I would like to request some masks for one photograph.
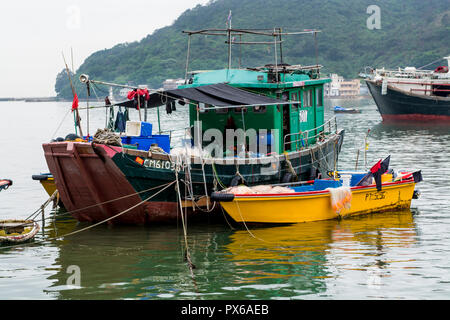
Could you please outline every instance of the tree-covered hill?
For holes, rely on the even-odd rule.
[[[319,63],[325,66],[322,73],[337,73],[349,78],[354,78],[366,66],[381,67],[414,66],[419,67],[450,54],[450,0],[295,0],[215,0],[206,5],[185,11],[172,25],[160,29],[138,42],[119,44],[110,49],[98,51],[87,58],[77,71],[74,82],[80,95],[85,95],[77,76],[85,72],[92,79],[121,83],[147,84],[154,88],[161,87],[164,79],[184,77],[187,45],[187,36],[181,31],[211,28],[224,28],[229,11],[232,10],[232,28],[269,28],[280,27],[288,31],[296,31],[306,29],[317,29],[323,31],[317,35]],[[198,36],[192,38],[190,70],[225,68],[227,64],[227,47],[224,37]],[[284,62],[291,64],[302,64],[306,65],[315,63],[315,46],[311,35],[285,37],[283,50]],[[273,45],[242,46],[241,57],[241,65],[250,67],[273,63]],[[58,97],[73,98],[66,74],[60,73],[57,78],[55,87]],[[367,21],[373,13],[367,13],[367,8],[373,4],[380,8],[381,28],[370,30],[367,26]],[[233,46],[233,67],[238,67],[239,46]]]

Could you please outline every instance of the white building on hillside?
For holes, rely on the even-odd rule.
[[[357,97],[360,93],[360,81],[357,79],[349,80],[345,80],[343,77],[336,74],[331,74],[330,76],[331,82],[324,85],[325,91],[325,97]]]

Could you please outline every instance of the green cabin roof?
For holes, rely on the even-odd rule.
[[[302,73],[281,73],[280,78],[281,82],[275,83],[268,81],[269,74],[267,72],[241,69],[222,69],[220,70],[204,71],[196,73],[193,75],[191,84],[179,86],[178,88],[186,88],[221,83],[225,83],[236,87],[257,88],[266,89],[289,88],[306,86],[311,85],[323,84],[332,81],[328,78],[311,79],[309,75]]]

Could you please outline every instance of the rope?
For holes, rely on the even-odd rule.
[[[217,170],[216,169],[214,159],[212,162],[212,167],[214,175],[216,180],[223,189],[227,188],[222,182],[219,177],[217,173]]]
[[[115,133],[109,129],[98,129],[93,138],[93,143],[123,147],[122,144],[121,138]]]
[[[144,190],[137,192],[124,196],[114,199],[106,201],[92,205],[85,207],[73,210],[74,211],[68,211],[63,213],[59,213],[58,216],[59,217],[75,213],[81,211],[85,210],[98,206],[109,203],[124,199],[129,197],[148,192],[161,187],[167,186],[173,182],[169,182],[169,183],[164,184]],[[39,213],[41,209],[41,207],[38,209],[32,214],[29,216],[38,215],[35,213]],[[36,222],[40,222],[43,220],[33,220]]]
[[[423,68],[431,65],[442,60],[445,60],[441,58],[439,59],[434,61],[428,64],[418,68],[416,69],[422,69]]]
[[[288,169],[296,178],[297,176],[297,174],[294,169],[290,160],[289,161],[288,153],[285,151],[284,153],[286,161],[287,167],[288,165]],[[301,157],[302,156],[298,157],[301,158]]]
[[[54,132],[52,136],[51,138],[50,136],[50,140],[54,138],[56,134],[59,130],[64,122],[67,116],[71,111],[71,109],[68,109],[62,120],[55,131]]]
[[[241,212],[238,202],[238,201],[234,200],[236,201],[234,201],[238,209],[239,214],[244,225],[248,233],[254,238],[259,240],[263,242],[268,242],[260,238],[255,236],[249,229],[246,224]]]
[[[37,244],[42,243],[46,241],[50,241],[65,237],[70,236],[86,231],[106,222],[107,222],[120,216],[136,208],[146,202],[150,200],[157,195],[166,189],[171,185],[175,183],[175,180],[168,184],[168,185],[151,196],[143,200],[137,204],[115,215],[89,226],[66,234],[35,242],[26,243],[17,245],[0,247],[0,249],[8,249],[16,247],[20,247],[33,244]]]
[[[181,196],[179,184],[178,170],[175,170],[176,180],[176,184],[178,197],[180,208],[180,213],[182,218],[183,232],[184,236],[184,240],[186,248],[185,257],[188,263],[189,268],[192,280],[193,280],[196,291],[198,291],[198,289],[196,283],[195,276],[193,271],[196,267],[195,266],[192,262],[189,250],[188,242],[187,237],[187,232],[185,219],[188,216],[184,217],[183,212]]]

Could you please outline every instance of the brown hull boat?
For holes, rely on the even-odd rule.
[[[105,220],[136,205],[137,207],[115,218],[111,222],[121,224],[146,224],[150,222],[161,222],[171,218],[176,219],[177,203],[163,202],[142,203],[142,200],[123,174],[110,158],[101,145],[95,146],[87,143],[64,142],[60,143],[43,144],[45,155],[50,171],[54,174],[57,188],[67,210],[73,212],[72,214],[78,221],[96,222]]]

